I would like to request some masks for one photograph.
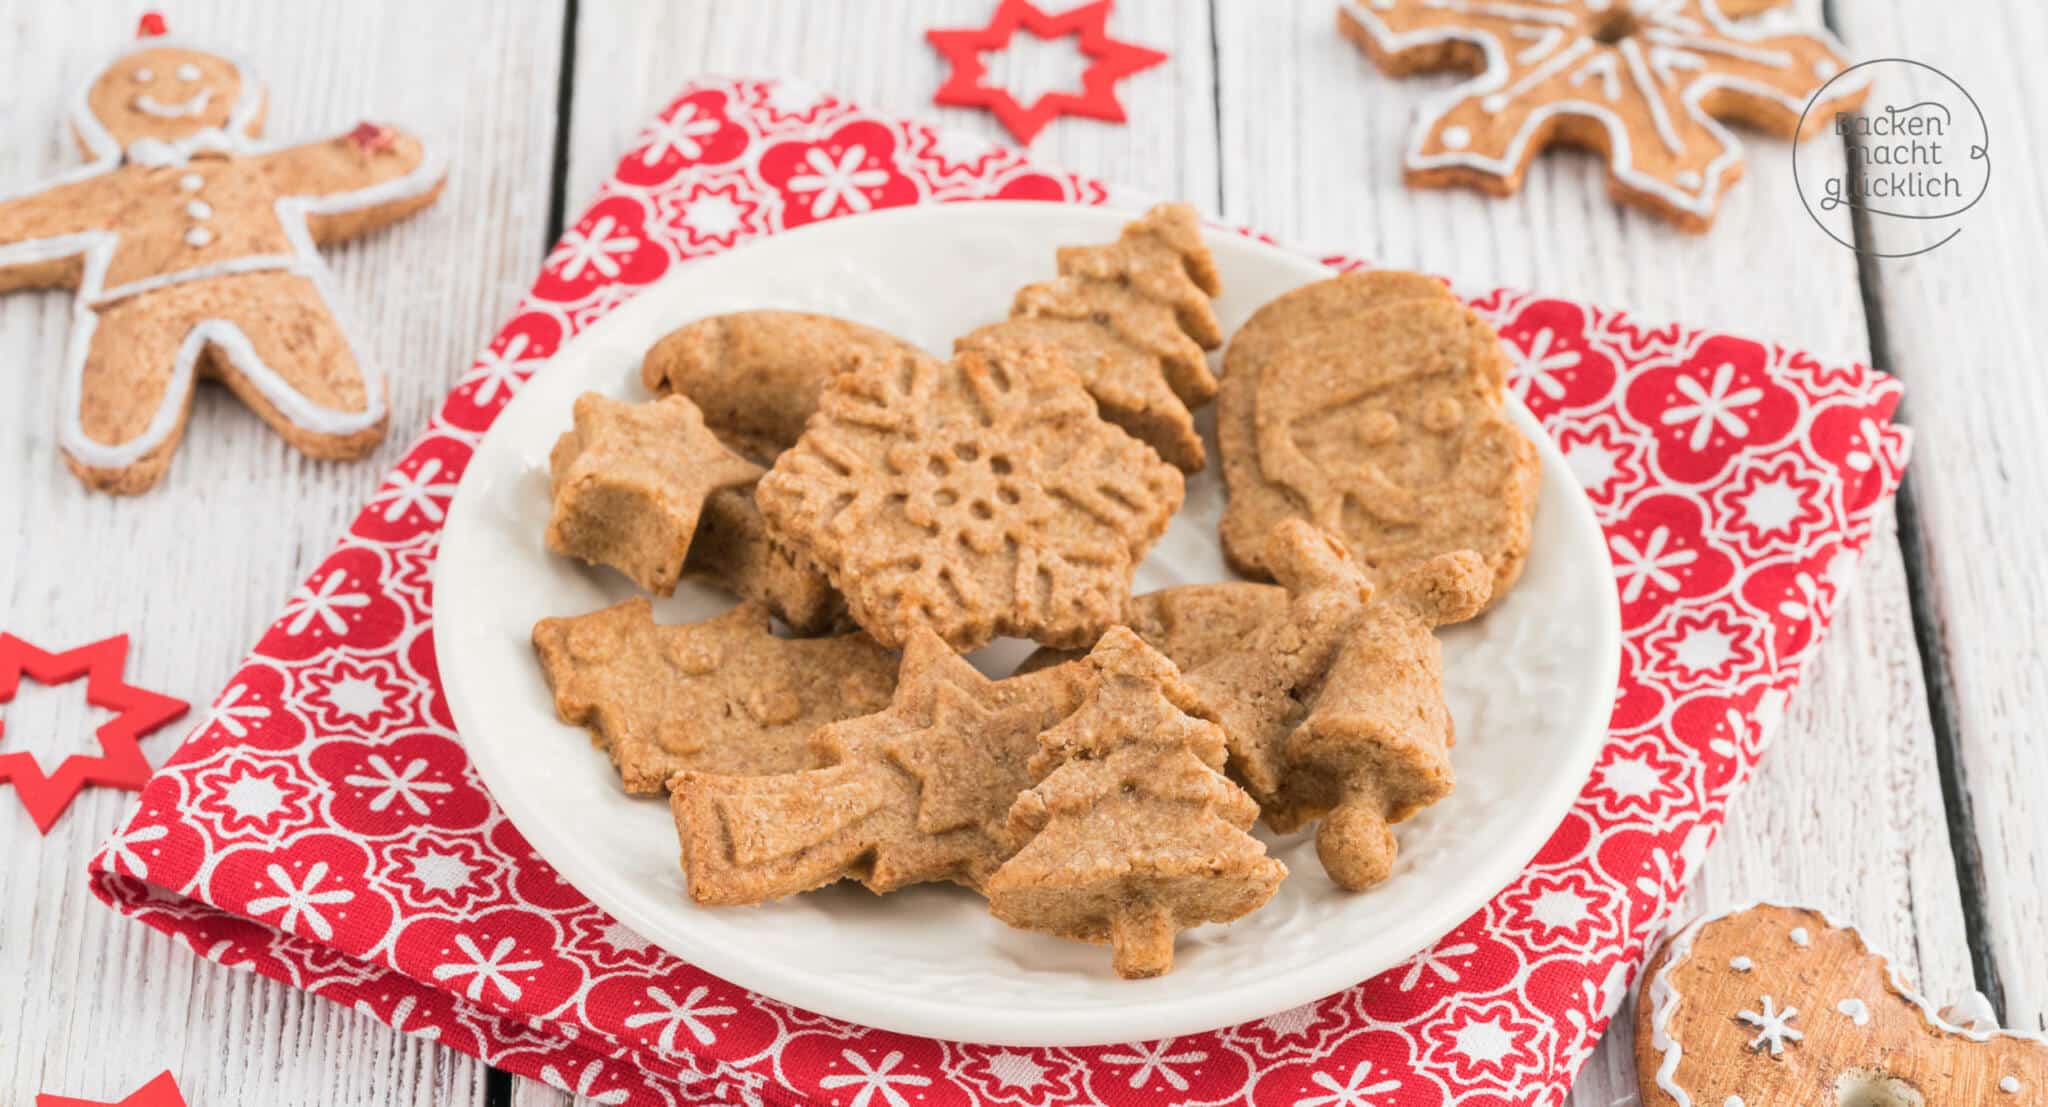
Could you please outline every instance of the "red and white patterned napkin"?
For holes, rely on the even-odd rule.
[[[590,904],[536,856],[478,783],[437,683],[429,570],[448,501],[481,434],[525,378],[571,336],[683,262],[803,223],[891,205],[1001,197],[1105,203],[1104,184],[1030,166],[1019,153],[874,113],[789,82],[710,80],[692,84],[649,126],[548,260],[532,291],[326,559],[320,562],[91,866],[95,891],[115,908],[186,941],[204,957],[265,974],[600,1103],[829,1103],[868,1107],[1174,1102],[1394,1107],[1559,1102],[1768,736],[1903,465],[1905,433],[1889,423],[1900,389],[1882,374],[1727,335],[1639,324],[1616,312],[1501,290],[1475,299],[1515,355],[1514,389],[1553,434],[1594,501],[1613,553],[1626,635],[1611,737],[1573,810],[1529,868],[1480,912],[1408,963],[1366,983],[1261,1021],[1163,1041],[1083,1049],[998,1048],[922,1039],[845,1024],[748,993],[659,951]]]

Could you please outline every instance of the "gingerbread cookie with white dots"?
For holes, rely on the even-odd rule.
[[[1842,45],[1822,29],[1790,27],[1775,15],[1783,0],[1547,0],[1541,3],[1494,3],[1477,0],[1344,0],[1339,9],[1339,29],[1390,76],[1453,69],[1473,77],[1423,105],[1404,161],[1405,179],[1417,187],[1465,186],[1504,196],[1518,191],[1529,163],[1550,144],[1590,148],[1605,155],[1614,198],[1649,209],[1691,231],[1708,229],[1723,193],[1743,172],[1742,149],[1724,123],[1735,122],[1780,138],[1811,137],[1832,114],[1860,105],[1866,90],[1860,81],[1828,82],[1845,69]],[[1810,100],[1825,88],[1828,96],[1813,106],[1803,135],[1800,122]]]
[[[27,287],[75,288],[78,307],[65,361],[61,445],[72,472],[93,489],[137,493],[161,480],[183,431],[197,380],[222,381],[295,448],[318,458],[360,458],[381,441],[388,419],[383,381],[368,370],[336,315],[329,277],[315,246],[357,236],[405,218],[432,202],[441,190],[445,168],[417,138],[389,126],[363,123],[331,137],[287,146],[260,143],[265,91],[250,71],[233,57],[166,37],[160,16],[144,16],[140,40],[122,52],[83,90],[70,125],[90,164],[32,189],[0,196],[0,292]]]
[[[1867,946],[1857,931],[1804,908],[1761,905],[1694,922],[1668,939],[1645,972],[1637,1014],[1636,1053],[1644,1107],[1807,1107],[1821,1103],[1858,1107],[1931,1107],[1953,1103],[1984,1107],[2041,1103],[2048,1098],[2048,1041],[2031,1035],[1950,1022],[1907,986],[1897,969]]]

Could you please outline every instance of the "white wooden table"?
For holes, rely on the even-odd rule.
[[[1696,239],[1610,205],[1594,158],[1551,156],[1512,201],[1402,188],[1396,162],[1413,105],[1437,80],[1386,80],[1333,33],[1331,0],[1121,0],[1111,29],[1172,53],[1171,62],[1123,84],[1128,126],[1061,120],[1034,147],[1043,160],[1189,200],[1291,240],[1405,266],[1583,298],[1875,362],[1905,378],[1918,442],[1895,527],[1887,521],[1774,745],[1683,906],[1690,912],[1762,896],[1834,906],[1856,920],[1937,996],[1981,987],[2013,1025],[2048,1024],[2047,816],[2035,804],[2048,756],[2027,709],[2048,691],[2037,634],[2048,613],[2048,515],[2039,490],[2048,402],[2035,304],[2048,226],[2035,124],[2048,108],[2030,51],[2048,49],[2048,8],[1991,1],[1858,0],[1831,13],[1857,56],[1915,56],[1961,76],[1989,115],[1999,160],[1981,216],[1955,243],[1910,262],[1866,263],[1820,236],[1797,205],[1784,146],[1760,140],[1713,233]],[[984,22],[992,0],[911,0],[866,6],[783,0],[357,0],[344,6],[186,0],[171,12],[178,29],[238,47],[272,84],[271,134],[314,134],[371,114],[429,132],[452,146],[455,173],[437,210],[332,256],[372,357],[392,374],[392,433],[376,457],[353,465],[305,461],[217,388],[203,391],[170,478],[150,496],[125,501],[84,493],[57,458],[58,363],[70,302],[52,293],[0,299],[0,530],[0,627],[54,647],[130,631],[135,680],[204,703],[514,303],[562,221],[587,199],[640,123],[690,73],[795,73],[870,105],[1000,137],[988,116],[929,105],[942,71],[921,30]],[[278,984],[211,965],[93,901],[81,866],[131,797],[89,791],[46,839],[11,799],[0,797],[0,1104],[27,1105],[37,1091],[115,1098],[170,1067],[194,1104],[561,1104],[568,1098]],[[134,25],[128,4],[0,9],[0,187],[42,178],[76,161],[58,126],[69,97]],[[97,722],[74,691],[30,688],[6,712],[6,743],[58,758]],[[1635,1103],[1626,1012],[1578,1082],[1577,1107]],[[994,72],[1030,88],[1068,85],[1078,73],[1063,45],[992,58]],[[144,747],[159,762],[178,741],[175,727]]]

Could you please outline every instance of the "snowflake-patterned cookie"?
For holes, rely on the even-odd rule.
[[[1618,199],[1653,210],[1690,231],[1708,229],[1724,189],[1742,174],[1741,148],[1722,121],[1738,122],[1782,138],[1810,137],[1833,113],[1860,105],[1866,90],[1862,82],[1841,82],[1813,107],[1805,136],[1798,134],[1807,102],[1845,68],[1840,43],[1823,30],[1788,30],[1782,20],[1731,20],[1779,6],[1777,0],[1347,0],[1340,10],[1341,30],[1390,75],[1452,69],[1477,75],[1424,106],[1405,159],[1406,180],[1416,186],[1469,186],[1503,196],[1518,191],[1528,163],[1551,142],[1600,150],[1609,161],[1610,190]]]
[[[1908,989],[1897,969],[1867,947],[1857,931],[1804,908],[1760,905],[1694,922],[1671,938],[1648,966],[1637,1011],[1636,1053],[1644,1107],[1801,1107],[1818,1102],[1893,1107],[1966,1103],[1979,1107],[2039,1103],[2048,1092],[2048,1043],[2033,1035],[1960,1022]]]
[[[1144,445],[1098,417],[1094,403],[1073,375],[1043,352],[1020,350],[1001,355],[969,350],[944,363],[921,355],[876,361],[833,379],[803,439],[783,455],[757,488],[757,500],[773,531],[817,560],[846,598],[853,618],[886,646],[901,646],[918,627],[931,628],[957,650],[975,649],[1001,634],[1067,647],[1089,644],[1118,619],[1128,601],[1130,574],[1183,500],[1183,476]]]

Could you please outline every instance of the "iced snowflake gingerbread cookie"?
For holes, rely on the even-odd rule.
[[[2035,1036],[1952,1022],[1907,987],[1896,969],[1867,947],[1856,930],[1836,925],[1817,910],[1761,905],[1694,922],[1669,939],[1647,968],[1637,1009],[1636,1053],[1644,1107],[1802,1107],[1821,1102],[1859,1107],[1932,1107],[1939,1104],[1969,1104],[1979,1107],[2040,1103],[2048,1093],[2048,1043]]]
[[[431,203],[441,188],[445,167],[415,137],[387,126],[364,123],[333,137],[292,145],[258,143],[266,103],[261,83],[233,57],[166,37],[160,16],[143,18],[140,41],[119,54],[80,94],[70,125],[90,164],[50,182],[0,198],[0,292],[27,287],[74,287],[79,298],[65,363],[61,444],[72,472],[92,488],[117,493],[144,492],[162,477],[181,436],[197,378],[219,378],[294,447],[320,458],[360,458],[381,441],[387,421],[383,381],[365,368],[336,316],[326,269],[315,246],[360,235],[402,219]]]
[[[1842,46],[1823,30],[1790,28],[1779,16],[1780,0],[1527,0],[1499,3],[1476,0],[1345,0],[1339,10],[1339,29],[1390,75],[1455,69],[1475,76],[1424,105],[1404,161],[1406,180],[1415,186],[1469,186],[1502,196],[1518,191],[1530,160],[1552,142],[1593,149],[1606,155],[1612,194],[1696,232],[1708,229],[1723,193],[1742,173],[1741,147],[1724,122],[1740,123],[1779,137],[1800,138],[1816,133],[1835,112],[1856,108],[1866,92],[1861,82],[1838,82],[1811,109],[1804,136],[1798,132],[1809,101],[1845,68]]]

